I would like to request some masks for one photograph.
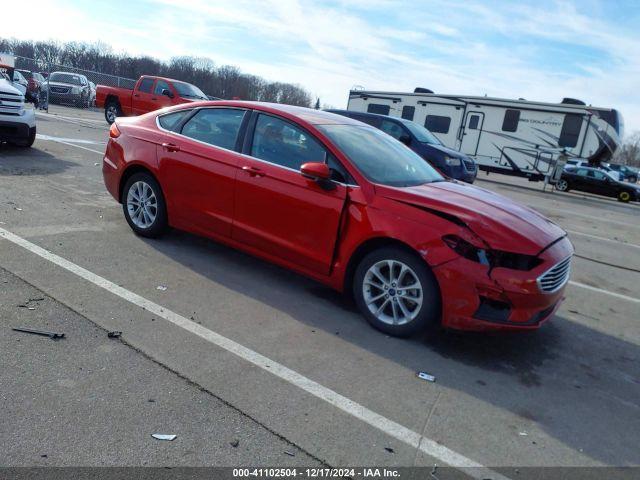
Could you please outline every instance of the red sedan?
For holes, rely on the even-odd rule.
[[[534,329],[550,318],[561,302],[569,274],[573,249],[564,230],[534,211],[484,189],[446,179],[404,145],[383,132],[347,117],[305,108],[252,102],[218,101],[182,105],[133,118],[120,118],[112,126],[102,168],[107,189],[123,206],[125,218],[136,234],[153,237],[162,234],[171,226],[220,241],[310,277],[341,291],[352,293],[361,312],[374,327],[389,334],[403,336],[422,330],[429,322],[439,322],[446,327],[469,330]]]

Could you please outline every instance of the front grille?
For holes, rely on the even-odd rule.
[[[51,92],[53,93],[64,94],[68,94],[70,90],[68,87],[63,87],[51,86]]]
[[[466,169],[471,172],[472,172],[476,170],[476,163],[470,160],[463,159],[464,164]]]
[[[571,257],[568,257],[560,262],[544,273],[537,279],[538,286],[542,292],[549,293],[554,293],[563,287],[569,279],[571,267]]]

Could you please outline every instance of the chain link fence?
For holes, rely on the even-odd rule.
[[[22,76],[27,83],[27,100],[33,102],[37,108],[48,111],[49,103],[60,104],[80,108],[91,108],[95,106],[96,85],[103,85],[133,89],[136,83],[135,79],[126,78],[106,73],[82,69],[48,62],[44,60],[15,56],[15,70],[19,72],[20,76],[16,75],[14,81]]]

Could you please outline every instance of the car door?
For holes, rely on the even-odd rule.
[[[589,186],[587,177],[589,170],[586,168],[577,168],[571,180],[572,186],[573,189],[583,191],[589,191]]]
[[[301,165],[308,162],[322,162],[327,160],[327,152],[322,143],[303,128],[280,117],[262,113],[254,113],[244,149],[245,155],[237,174],[235,197],[235,212],[232,233],[233,238],[270,256],[279,258],[317,274],[327,275],[330,270],[342,211],[346,200],[347,186],[341,183],[334,183],[334,189],[326,190],[316,182],[301,175],[299,170]]]
[[[153,92],[153,96],[151,100],[153,101],[156,109],[159,109],[173,105],[172,98],[166,95],[163,95],[163,91],[167,90],[175,96],[175,93],[169,84],[169,83],[162,79],[158,79],[155,84]]]
[[[611,181],[608,176],[604,173],[596,170],[591,171],[593,178],[591,179],[593,187],[592,188],[592,192],[597,194],[611,196],[615,196],[612,186]]]
[[[135,115],[140,115],[155,110],[155,102],[152,100],[153,96],[153,89],[155,81],[153,77],[143,77],[140,81],[137,90],[132,91],[132,110]]]
[[[237,166],[241,159],[239,139],[246,109],[226,107],[222,108],[213,107],[193,110],[181,111],[158,116],[158,123],[163,132],[158,151],[159,172],[161,183],[165,191],[171,221],[174,226],[206,235],[230,237],[233,212],[234,188]]]

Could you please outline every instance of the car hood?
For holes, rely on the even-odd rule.
[[[0,78],[0,92],[13,94],[16,95],[22,95],[21,91],[14,87],[12,83],[3,78]]]
[[[49,85],[53,86],[70,87],[76,87],[80,88],[83,86],[79,85],[62,82],[50,81],[52,82],[47,81],[46,83]]]
[[[546,247],[567,234],[560,227],[534,210],[519,204],[503,196],[481,188],[459,182],[442,181],[411,187],[400,187],[376,186],[376,192],[381,196],[420,208],[453,221],[460,221],[481,238],[493,249],[532,255],[536,255]]]
[[[466,158],[468,156],[456,150],[449,148],[445,146],[431,143],[422,143],[427,147],[438,151],[450,157],[455,158]]]

